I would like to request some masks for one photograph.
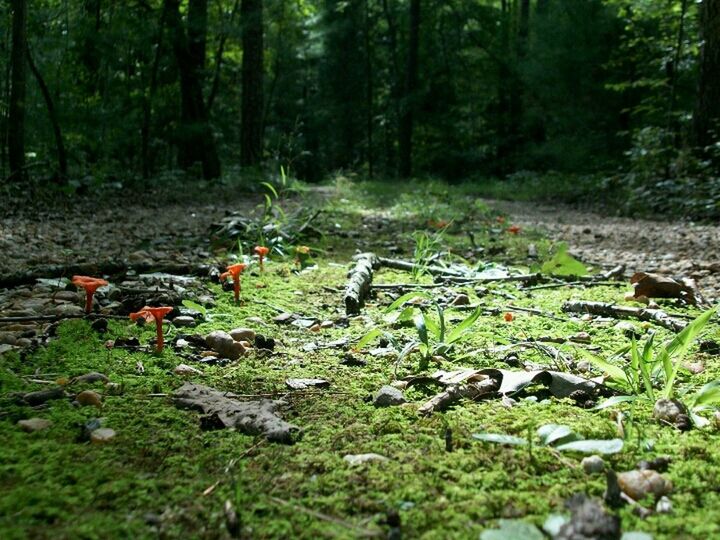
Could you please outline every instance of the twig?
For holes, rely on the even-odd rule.
[[[648,322],[651,322],[675,332],[680,332],[686,327],[688,323],[675,319],[660,309],[638,308],[617,305],[599,302],[573,301],[564,303],[562,307],[562,311],[573,313],[583,313],[614,318],[623,319],[633,318]]]
[[[553,283],[523,288],[523,291],[530,291],[567,287],[581,286],[586,287],[607,286],[624,287],[628,285],[624,282],[616,281],[570,281],[572,282]]]

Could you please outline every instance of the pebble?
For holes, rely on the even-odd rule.
[[[579,332],[569,337],[569,340],[576,343],[587,344],[591,343],[591,335],[586,332]]]
[[[63,304],[56,307],[52,310],[53,314],[64,317],[70,317],[79,316],[83,315],[84,311],[82,307],[76,305],[68,304]]]
[[[174,373],[181,376],[188,375],[203,375],[202,371],[198,370],[199,369],[193,367],[186,364],[180,364],[174,368]]]
[[[320,332],[321,331],[321,327],[320,324],[313,324],[309,329],[309,331],[316,333]]]
[[[326,388],[330,386],[329,382],[323,379],[287,379],[285,382],[288,387],[294,390],[300,390],[310,388]]]
[[[656,505],[656,512],[659,514],[668,514],[672,512],[673,508],[672,502],[668,497],[662,496],[658,501]]]
[[[593,455],[583,458],[581,464],[586,474],[595,474],[603,472],[605,468],[605,462],[600,456],[596,455]]]
[[[387,462],[388,458],[379,454],[373,453],[368,453],[364,454],[349,454],[344,456],[343,458],[346,462],[352,466],[360,465],[371,462]]]
[[[246,319],[245,318],[245,322],[255,324],[264,324],[264,320],[262,318],[253,316],[255,317],[250,317]]]
[[[326,321],[321,322],[320,327],[323,329],[328,329],[333,327],[334,326],[334,322],[329,320],[324,320]]]
[[[176,341],[175,347],[176,345],[176,348],[181,349],[186,348],[190,346],[190,343],[186,340],[181,338]]]
[[[101,373],[97,372],[91,372],[86,374],[75,377],[71,380],[71,384],[78,383],[83,383],[88,384],[97,382],[101,381],[105,383],[110,382],[107,376]]]
[[[653,417],[660,422],[670,424],[675,426],[682,430],[686,430],[691,428],[691,424],[685,407],[680,401],[672,399],[661,398],[656,401],[653,410]]]
[[[387,407],[400,405],[406,402],[405,398],[400,390],[392,386],[386,385],[381,388],[376,394],[373,399],[374,406],[379,407]]]
[[[41,418],[34,417],[27,419],[19,420],[17,424],[23,431],[30,432],[34,432],[43,430],[48,428],[52,425],[51,421]]]
[[[90,390],[85,390],[76,395],[75,399],[80,405],[85,406],[95,406],[99,408],[102,407],[102,399],[99,393]]]
[[[185,315],[181,315],[174,318],[172,322],[175,327],[191,327],[196,325],[196,321],[193,317]]]
[[[218,330],[211,333],[205,338],[206,342],[210,348],[222,356],[234,360],[245,354],[246,350],[242,345],[234,340],[231,335],[223,331]]]
[[[106,383],[105,390],[107,394],[108,395],[112,395],[114,396],[121,395],[123,391],[123,388],[121,384],[112,382]]]
[[[90,439],[93,444],[103,444],[109,442],[116,436],[116,432],[112,429],[108,428],[99,428],[92,431],[90,435]]]
[[[454,306],[465,306],[470,304],[470,299],[468,295],[464,294],[458,294],[453,300],[451,304]]]
[[[249,328],[236,328],[229,332],[230,336],[236,341],[241,341],[254,342],[256,336],[256,332]]]
[[[634,470],[617,474],[618,483],[622,491],[631,498],[638,501],[649,495],[660,497],[671,492],[673,487],[671,482],[664,478],[658,471],[649,470]]]

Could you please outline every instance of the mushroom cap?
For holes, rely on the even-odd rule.
[[[106,280],[98,278],[87,276],[76,275],[72,277],[72,283],[77,286],[83,288],[89,292],[94,292],[98,288],[109,284]]]
[[[224,280],[229,276],[233,276],[233,279],[237,279],[242,272],[244,271],[248,264],[241,263],[237,263],[232,265],[227,266],[227,271],[220,275],[220,280]]]
[[[254,252],[258,255],[263,257],[267,255],[269,252],[269,248],[264,246],[257,246],[254,248]]]
[[[146,306],[142,308],[142,309],[135,313],[131,313],[129,316],[132,321],[136,321],[140,318],[143,318],[148,321],[154,320],[158,321],[162,321],[166,315],[173,311],[174,307],[154,307]]]

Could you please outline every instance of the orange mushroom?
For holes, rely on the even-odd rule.
[[[507,228],[507,232],[512,234],[516,235],[520,233],[521,229],[519,226],[515,225],[511,225],[511,226]]]
[[[504,315],[504,320],[507,322],[512,322],[514,319],[515,318],[513,313],[511,312],[506,312]]]
[[[162,351],[164,346],[163,327],[163,320],[166,315],[173,311],[173,307],[154,307],[146,306],[136,313],[131,313],[129,316],[132,321],[136,321],[141,318],[142,318],[148,321],[154,320],[156,324],[156,331],[157,335],[156,344],[156,349],[158,353]]]
[[[259,259],[260,270],[263,271],[264,269],[263,260],[264,262],[264,257],[268,255],[269,251],[269,248],[264,246],[257,246],[254,248],[254,252],[258,255]]]
[[[241,273],[246,269],[247,265],[243,263],[237,263],[227,267],[227,271],[220,275],[220,280],[223,281],[229,276],[232,276],[233,280],[235,302],[239,302],[240,288],[240,279]]]
[[[85,312],[90,313],[92,309],[93,297],[95,292],[99,287],[108,285],[107,281],[102,279],[86,276],[74,275],[71,282],[78,287],[85,289],[86,295],[86,301]]]

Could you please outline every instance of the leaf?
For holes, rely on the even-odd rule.
[[[550,445],[557,443],[569,442],[578,438],[568,426],[553,424],[546,424],[537,429],[537,433],[540,438],[542,445]]]
[[[613,396],[593,407],[593,410],[600,410],[623,403],[627,403],[635,401],[639,396],[634,395],[632,396]]]
[[[560,243],[556,252],[551,259],[543,264],[541,268],[542,273],[546,274],[563,275],[584,276],[588,274],[587,268],[579,261],[567,253],[567,244]]]
[[[419,297],[428,299],[431,297],[427,294],[422,292],[411,292],[403,295],[398,298],[391,304],[385,309],[385,313],[389,313],[397,308],[406,302],[414,298]]]
[[[477,307],[472,314],[465,319],[455,327],[448,333],[445,341],[449,344],[451,344],[462,338],[469,330],[479,317],[482,311],[482,307]]]
[[[428,330],[425,324],[425,317],[423,313],[421,313],[414,318],[414,323],[416,328],[418,332],[418,336],[420,341],[425,347],[429,348],[429,343]]]
[[[544,536],[537,527],[529,523],[519,520],[506,520],[502,519],[498,521],[499,528],[495,529],[488,529],[482,532],[480,536],[480,540],[544,540]]]
[[[609,375],[614,380],[625,386],[629,385],[630,382],[627,375],[620,367],[616,366],[589,352],[581,348],[577,349],[588,359],[588,361]]]
[[[440,341],[441,331],[440,327],[430,316],[423,313],[422,316],[425,325],[427,329],[432,335],[435,340]]]
[[[400,323],[412,320],[415,308],[410,305],[399,312],[389,314],[385,318],[386,322],[391,324]]]
[[[691,408],[697,410],[708,408],[714,405],[720,404],[720,381],[715,380],[705,385],[693,396],[691,403],[692,403]]]
[[[190,300],[183,300],[182,302],[183,306],[202,314],[205,318],[207,315],[207,309],[203,306]]]
[[[527,445],[528,441],[523,438],[505,434],[485,433],[477,433],[472,435],[472,437],[478,440],[497,444],[514,445]]]
[[[267,182],[262,182],[259,184],[265,187],[273,194],[275,198],[279,198],[279,195],[277,191],[273,185]]]
[[[574,451],[586,453],[592,453],[611,454],[621,452],[624,444],[622,439],[612,439],[610,440],[580,440],[567,443],[556,446],[555,448],[560,451]]]
[[[374,328],[376,329],[371,330],[362,337],[354,347],[355,352],[360,350],[382,334],[382,330],[378,328]]]
[[[667,346],[663,348],[659,356],[662,363],[665,374],[665,385],[663,393],[663,397],[668,398],[672,398],[674,382],[679,368],[680,362],[698,335],[710,320],[717,313],[718,306],[714,306],[703,313],[684,328]]]

